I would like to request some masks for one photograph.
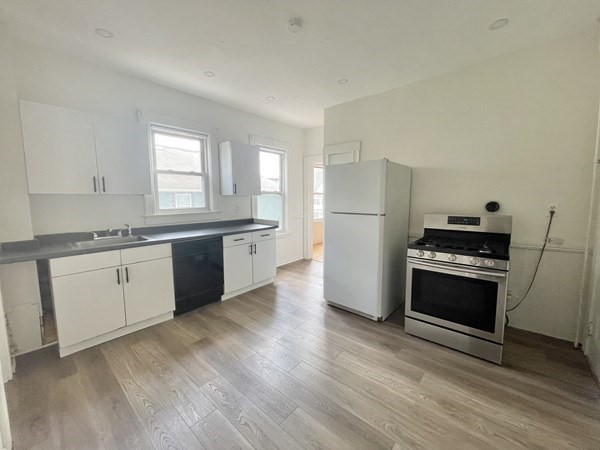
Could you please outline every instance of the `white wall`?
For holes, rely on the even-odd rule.
[[[488,200],[498,200],[502,205],[501,213],[514,216],[513,243],[525,244],[511,253],[510,287],[517,299],[524,294],[547,223],[546,211],[550,202],[558,201],[559,208],[550,236],[563,238],[565,247],[575,250],[571,253],[548,252],[533,290],[524,304],[510,315],[511,325],[570,340],[574,337],[577,303],[588,208],[598,105],[598,83],[600,72],[597,49],[597,32],[592,30],[544,46],[507,55],[467,68],[377,95],[329,108],[325,112],[325,145],[357,140],[362,141],[362,160],[385,158],[414,167],[411,203],[410,233],[415,236],[421,235],[424,213],[448,212],[472,214],[484,213],[483,206]]]
[[[135,118],[137,109],[184,120],[211,134],[213,143],[229,140],[248,142],[250,133],[287,143],[288,157],[288,195],[289,232],[278,240],[278,263],[302,258],[302,172],[303,130],[266,119],[207,100],[128,76],[18,40],[14,49],[18,82],[18,96],[24,99],[125,118]],[[144,196],[31,195],[31,217],[35,234],[98,229],[121,226],[125,221],[134,227],[166,222],[169,218],[144,218]],[[215,214],[182,216],[169,220],[177,222],[192,222],[204,220],[225,220],[251,217],[251,198],[230,198],[217,196],[217,208],[220,212]],[[25,188],[23,173],[18,174],[19,187],[15,190],[22,198]],[[218,156],[214,148],[213,167],[216,173]],[[236,202],[240,207],[240,213],[235,212]],[[218,195],[218,184],[212,187]]]
[[[18,110],[18,101],[16,87],[16,74],[12,57],[12,41],[4,24],[0,22],[0,84],[0,242],[4,241],[28,239],[32,237],[32,226],[29,211],[29,200],[26,190],[26,179]],[[6,382],[12,378],[12,369],[7,331],[5,326],[0,326],[0,364],[2,380]],[[0,317],[4,325],[5,312],[2,292],[4,288],[0,285]],[[5,432],[5,406],[0,402],[1,432]],[[0,400],[4,398],[2,385],[0,395]]]
[[[322,154],[323,150],[324,142],[324,127],[320,126],[304,130],[304,149],[305,155],[318,155]]]
[[[18,105],[17,84],[17,76],[13,60],[12,41],[4,26],[0,21],[0,165],[0,242],[6,241],[31,239],[33,235],[32,226],[29,210],[29,198],[27,194],[27,183]]]

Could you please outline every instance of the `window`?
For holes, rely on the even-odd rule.
[[[208,162],[207,154],[208,150],[208,136],[204,134],[159,126],[152,126],[151,131],[153,158],[153,188],[155,209],[159,213],[163,212],[209,211],[209,187]]]
[[[262,219],[279,221],[279,231],[285,230],[285,151],[261,147],[260,152],[261,195],[257,197],[257,212],[256,217]]]
[[[323,167],[318,166],[314,166],[313,171],[313,220],[323,220],[323,200],[324,186],[323,171]]]

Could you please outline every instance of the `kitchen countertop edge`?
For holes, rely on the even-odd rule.
[[[75,248],[69,243],[58,244],[43,246],[36,250],[13,251],[0,253],[0,265],[57,258],[133,248],[154,245],[208,239],[212,238],[277,228],[278,226],[254,222],[240,225],[233,225],[193,230],[177,231],[140,235],[148,240],[117,244],[85,249]]]

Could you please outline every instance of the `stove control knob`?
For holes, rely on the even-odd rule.
[[[470,259],[470,263],[473,265],[478,265],[480,261],[479,258],[473,257],[471,258]]]
[[[432,251],[431,250],[428,254],[428,257],[432,259],[436,257],[436,253]]]
[[[453,254],[451,254],[448,256],[448,260],[451,261],[455,261],[457,260],[457,256]]]
[[[423,257],[424,255],[424,251],[422,250],[418,250],[417,252],[417,256],[419,257]]]
[[[492,260],[486,259],[484,262],[485,265],[489,267],[493,267],[495,264],[496,263]]]

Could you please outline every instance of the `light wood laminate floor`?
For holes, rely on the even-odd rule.
[[[221,303],[213,304],[160,325],[60,359],[54,347],[19,358],[16,378],[6,385],[16,449],[153,448],[278,448],[282,449],[311,448],[363,449],[392,448],[600,448],[600,394],[583,356],[568,343],[509,329],[503,366],[498,366],[404,334],[401,311],[381,324],[326,306],[322,298],[322,263],[299,262],[280,268],[274,284]]]
[[[319,243],[321,244],[315,244],[313,247],[313,260],[321,262],[323,262],[323,243]]]

